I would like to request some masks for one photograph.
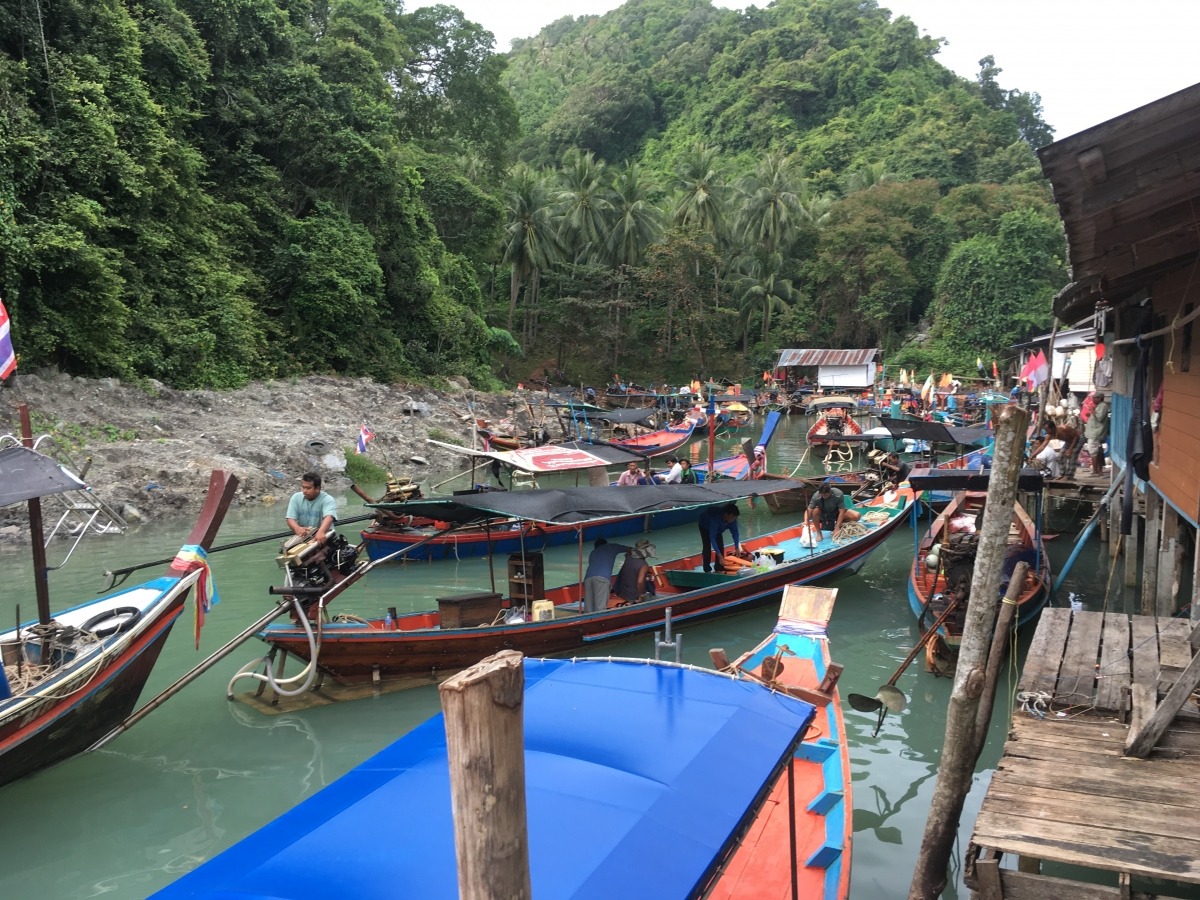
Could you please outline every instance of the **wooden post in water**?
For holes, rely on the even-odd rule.
[[[460,900],[528,900],[532,898],[527,827],[523,727],[523,654],[510,650],[499,652],[447,680],[439,688],[446,728]]]
[[[1005,550],[1012,518],[1029,419],[1028,411],[1016,406],[1005,407],[997,417],[994,460],[992,468],[954,684],[948,710],[946,732],[933,799],[908,896],[910,900],[931,900],[940,896],[946,884],[948,865],[964,804],[982,744],[976,737],[977,719],[986,678],[987,659],[997,617],[999,589]]]

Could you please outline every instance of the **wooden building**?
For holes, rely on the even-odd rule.
[[[1127,470],[1137,447],[1130,442],[1132,418],[1151,422],[1152,439],[1146,478],[1133,481],[1141,517],[1127,537],[1112,531],[1111,550],[1125,555],[1125,584],[1141,586],[1141,611],[1167,617],[1190,605],[1195,618],[1200,565],[1196,536],[1200,512],[1200,361],[1193,346],[1194,320],[1200,316],[1200,85],[1193,86],[1039,150],[1043,171],[1051,183],[1066,232],[1072,281],[1054,300],[1054,313],[1059,322],[1075,324],[1089,317],[1111,363],[1111,375],[1101,370],[1103,391],[1111,397],[1110,453],[1114,478]],[[1142,363],[1144,388],[1139,399],[1136,390],[1138,363]],[[1122,504],[1113,502],[1114,519]]]
[[[817,371],[816,384],[825,389],[867,389],[874,385],[876,374],[875,360],[879,353],[878,348],[845,350],[823,349],[781,349],[776,369],[816,367]]]

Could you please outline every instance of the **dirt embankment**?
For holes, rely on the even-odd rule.
[[[21,373],[0,389],[0,434],[19,435],[18,406],[29,405],[35,436],[51,432],[77,468],[87,464],[86,479],[100,497],[132,521],[198,512],[212,469],[227,469],[239,477],[238,504],[285,502],[297,488],[301,473],[320,471],[333,492],[345,491],[351,482],[344,476],[346,453],[353,454],[362,423],[375,433],[367,458],[398,475],[407,475],[428,485],[464,467],[464,457],[426,443],[429,437],[470,445],[474,417],[497,423],[511,417],[520,430],[529,427],[524,401],[513,394],[477,394],[464,384],[443,392],[416,385],[381,385],[368,380],[316,376],[290,381],[257,382],[233,392],[175,390],[162,385],[132,386],[113,379],[84,379],[51,372]],[[0,508],[0,535],[17,536],[24,506]]]

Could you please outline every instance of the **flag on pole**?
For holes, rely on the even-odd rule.
[[[924,400],[928,399],[934,388],[934,379],[932,371],[924,383],[922,387],[920,395],[923,401]]]
[[[992,376],[994,380],[999,378],[998,372],[998,368],[997,363],[995,359],[992,359]]]
[[[1040,348],[1033,360],[1033,369],[1031,373],[1031,382],[1034,388],[1048,381],[1050,376],[1050,371],[1048,362],[1043,352]]]
[[[364,422],[360,427],[356,450],[356,454],[366,454],[369,442],[374,439],[375,435],[369,429]]]
[[[17,361],[10,333],[10,321],[2,300],[0,300],[0,381],[3,381],[15,372],[17,365]]]

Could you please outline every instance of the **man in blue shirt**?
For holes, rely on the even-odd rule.
[[[590,555],[584,581],[584,612],[595,612],[607,609],[611,588],[611,579],[616,558],[622,553],[629,554],[633,548],[618,543],[608,543],[603,537],[595,541],[594,549]]]
[[[286,517],[287,526],[296,535],[301,536],[306,535],[315,529],[313,537],[319,545],[324,545],[333,531],[333,526],[336,516],[336,502],[333,497],[321,489],[322,481],[321,474],[310,472],[301,476],[301,490],[293,495],[289,501]]]
[[[738,528],[738,519],[740,512],[736,504],[730,503],[724,506],[706,508],[700,515],[698,523],[702,544],[702,559],[704,572],[712,572],[714,548],[716,553],[715,568],[716,572],[723,572],[725,551],[722,534],[725,530],[729,530],[733,543],[735,552],[740,551],[740,540]]]

